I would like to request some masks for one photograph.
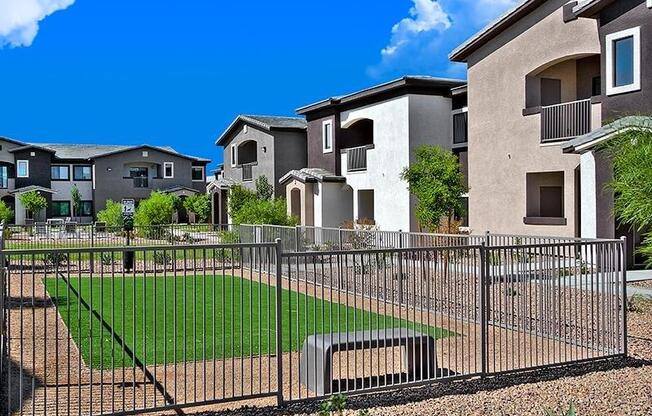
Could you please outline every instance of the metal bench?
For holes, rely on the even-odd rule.
[[[303,345],[300,358],[299,369],[300,382],[318,395],[329,395],[333,389],[332,366],[334,353],[379,348],[402,347],[403,366],[410,381],[425,380],[436,376],[435,339],[431,336],[408,329],[401,328],[391,329],[384,329],[313,335],[307,337]]]

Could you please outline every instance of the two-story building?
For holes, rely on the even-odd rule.
[[[208,189],[212,196],[213,206],[213,222],[224,224],[228,224],[228,195],[230,187],[238,183],[250,189],[255,189],[255,181],[264,175],[273,187],[275,196],[285,196],[285,190],[279,186],[279,179],[291,170],[303,168],[306,164],[307,153],[306,146],[306,120],[301,117],[246,115],[238,115],[217,140],[215,144],[224,148],[224,162],[215,180],[210,183]]]
[[[603,129],[603,124],[628,114],[652,113],[651,79],[652,53],[652,2],[648,0],[585,0],[580,2],[563,0],[525,0],[451,53],[451,60],[468,64],[469,157],[468,172],[470,204],[469,223],[472,230],[527,234],[596,237],[613,237],[619,234],[612,214],[613,196],[604,188],[609,176],[609,162],[591,151],[590,138],[603,137],[612,129]]]
[[[417,230],[418,226],[414,212],[415,202],[409,193],[407,183],[400,179],[401,172],[413,162],[416,148],[424,144],[439,145],[447,149],[456,148],[461,160],[466,160],[466,105],[463,81],[420,76],[407,76],[402,78],[347,95],[328,99],[297,109],[298,114],[306,117],[308,153],[306,168],[291,171],[280,180],[285,189],[289,213],[300,218],[302,224],[323,227],[337,227],[348,221],[365,221],[374,223],[383,230]]]
[[[206,192],[205,169],[210,160],[181,154],[170,147],[111,145],[27,143],[7,138],[0,138],[0,198],[15,211],[15,223],[20,224],[31,221],[42,221],[48,218],[73,218],[82,222],[92,222],[96,212],[105,208],[107,200],[119,201],[125,198],[132,198],[138,201],[147,197],[155,190],[170,192],[181,197]],[[21,205],[19,195],[31,191],[37,191],[48,200],[48,207],[35,218]],[[79,212],[73,212],[71,192],[74,186],[78,189],[82,200]],[[179,222],[187,221],[185,213],[179,213]]]

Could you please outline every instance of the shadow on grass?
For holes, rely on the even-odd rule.
[[[445,396],[466,395],[497,390],[513,386],[550,381],[570,377],[577,377],[596,372],[604,372],[628,368],[636,368],[652,366],[652,360],[630,358],[624,359],[612,359],[580,364],[496,376],[483,379],[478,378],[469,380],[450,382],[443,381],[429,386],[403,389],[400,394],[377,393],[350,397],[347,401],[347,409],[353,410],[368,409],[378,407],[402,405],[440,398]],[[292,415],[310,413],[315,413],[319,411],[320,401],[292,404],[280,409],[272,406],[263,408],[246,408],[205,413],[198,413],[195,415],[216,416],[236,415],[240,416],[269,415]]]

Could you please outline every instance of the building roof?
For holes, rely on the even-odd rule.
[[[232,186],[238,183],[238,182],[232,179],[228,178],[219,178],[221,179],[216,179],[211,181],[207,186],[207,191],[211,192],[213,188],[224,190],[228,189]]]
[[[188,192],[194,194],[196,194],[202,192],[198,190],[190,187],[182,186],[172,186],[174,187],[164,188],[166,189],[161,189],[161,192],[168,193],[173,193],[171,194],[177,193]]]
[[[280,177],[279,183],[284,183],[290,180],[295,179],[305,183],[306,182],[345,182],[346,178],[342,176],[338,176],[324,169],[318,168],[304,168],[300,170],[293,170],[289,172],[281,178]]]
[[[50,193],[53,194],[58,192],[54,190],[49,188],[36,185],[30,185],[20,188],[19,188],[9,191],[9,193],[14,194],[19,194],[28,192],[33,191],[38,191]]]
[[[307,130],[307,123],[303,117],[274,116],[260,115],[238,115],[235,119],[219,137],[216,141],[216,145],[223,145],[231,135],[239,123],[246,123],[263,129],[268,131],[277,130]]]
[[[580,0],[577,5],[573,8],[573,12],[576,16],[581,17],[594,17],[602,9],[608,5],[614,2],[616,0]]]
[[[296,110],[298,114],[303,115],[330,107],[356,103],[362,101],[379,101],[385,98],[386,94],[392,92],[402,92],[409,93],[414,90],[418,90],[422,92],[429,92],[433,94],[450,94],[451,89],[465,85],[466,81],[461,80],[418,75],[416,76],[407,76],[381,84],[364,89],[347,95],[331,97],[321,101],[301,107]]]
[[[474,52],[522,18],[543,4],[547,0],[521,0],[517,5],[479,31],[450,53],[449,59],[456,62],[466,62],[468,56]]]
[[[612,138],[618,134],[631,129],[647,129],[652,131],[652,117],[648,116],[627,116],[613,122],[582,136],[580,136],[566,143],[562,148],[564,153],[583,153],[593,148],[597,145]]]

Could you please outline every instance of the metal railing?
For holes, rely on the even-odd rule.
[[[147,177],[132,177],[133,185],[136,188],[147,188],[149,185],[149,178]]]
[[[591,99],[583,100],[541,107],[541,141],[546,142],[569,139],[591,132],[592,124]]]
[[[0,394],[6,394],[2,413],[111,415],[161,411],[255,399],[262,405],[322,398],[337,392],[356,394],[623,356],[627,354],[626,331],[625,243],[621,240],[554,241],[550,243],[485,244],[484,236],[442,236],[401,233],[378,234],[370,244],[355,250],[343,230],[336,230],[343,244],[320,251],[301,251],[289,247],[302,241],[299,227],[240,226],[240,239],[253,238],[251,243],[192,245],[188,244],[121,247],[5,248],[0,238],[0,372]],[[415,247],[427,243],[448,245]]]
[[[367,154],[368,146],[363,146],[359,147],[350,148],[346,149],[347,159],[347,172],[364,171],[367,169]]]
[[[245,181],[252,181],[253,179],[253,166],[256,164],[254,163],[250,164],[245,164],[241,165],[242,171],[242,180]]]

